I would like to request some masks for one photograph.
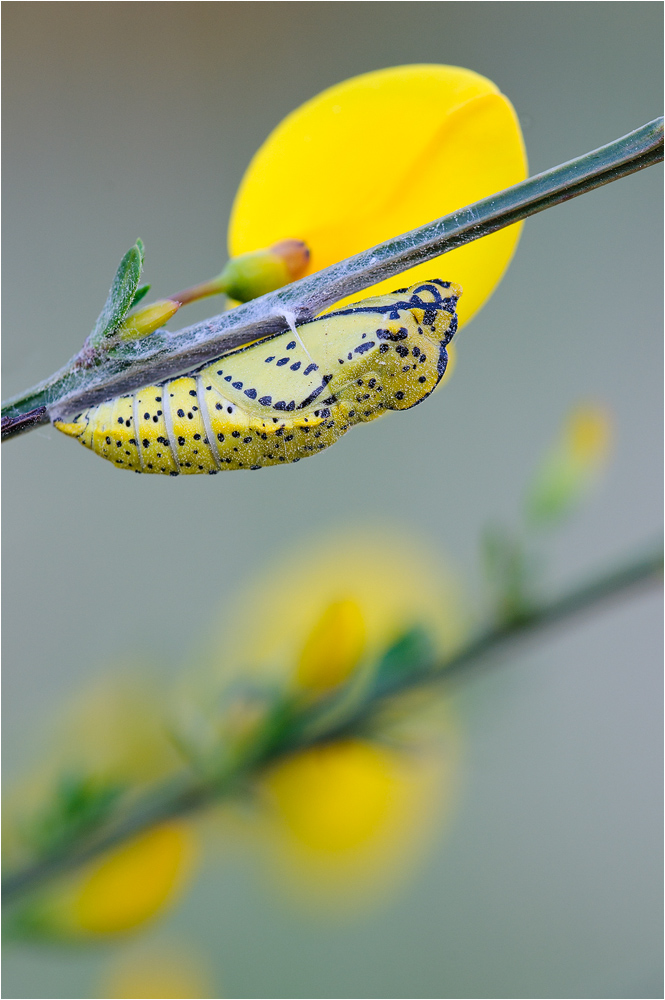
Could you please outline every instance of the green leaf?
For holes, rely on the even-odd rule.
[[[555,526],[572,513],[585,494],[589,476],[585,468],[563,454],[551,456],[541,467],[534,476],[528,490],[525,502],[525,515],[528,523],[535,528]]]
[[[141,240],[137,239],[136,243],[124,256],[119,265],[103,309],[99,316],[89,339],[90,343],[97,346],[106,338],[112,335],[121,323],[131,307],[135,302],[144,259],[144,248]]]
[[[135,293],[130,308],[133,308],[137,306],[147,294],[152,286],[149,283],[138,288]]]
[[[555,527],[571,514],[585,497],[604,469],[609,455],[612,435],[611,416],[606,407],[596,402],[582,401],[568,412],[557,439],[545,454],[535,471],[527,490],[525,502],[525,513],[527,524],[536,529]]]
[[[503,625],[520,620],[529,614],[532,609],[533,599],[532,594],[535,582],[535,568],[533,559],[526,550],[522,541],[499,525],[488,525],[483,532],[480,540],[482,561],[492,593],[496,620]]]
[[[67,774],[61,777],[53,798],[41,814],[35,817],[25,832],[25,839],[39,855],[48,854],[73,838],[92,831],[107,819],[123,789],[120,785],[107,783],[86,775]]]
[[[7,942],[31,942],[38,943],[57,940],[49,924],[48,914],[38,901],[31,900],[7,914],[3,914],[3,939]]]
[[[416,626],[403,634],[388,648],[379,662],[376,677],[376,682],[380,688],[389,687],[391,682],[407,674],[414,674],[429,666],[435,659],[435,648],[431,637],[427,630],[420,626]]]

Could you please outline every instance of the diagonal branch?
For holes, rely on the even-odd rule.
[[[659,118],[615,141],[417,229],[390,240],[271,293],[174,334],[161,329],[142,339],[113,346],[92,368],[71,363],[43,383],[7,402],[3,409],[2,438],[24,432],[55,417],[65,417],[104,400],[171,377],[212,360],[235,347],[284,331],[286,314],[300,325],[341,299],[516,222],[663,160],[663,118]]]

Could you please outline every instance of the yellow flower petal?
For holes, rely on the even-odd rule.
[[[181,942],[173,944],[143,948],[114,960],[104,979],[99,995],[106,998],[139,1000],[177,998],[193,998],[220,997],[219,992],[213,992],[210,974],[204,957],[183,947]]]
[[[297,683],[303,688],[318,692],[327,690],[341,683],[348,678],[360,661],[364,652],[366,631],[362,610],[356,601],[348,599],[335,601],[328,606],[310,633],[301,652],[296,671]]]
[[[192,872],[195,849],[193,833],[188,825],[174,821],[153,828],[128,840],[69,876],[65,876],[42,894],[31,899],[19,911],[19,923],[39,938],[76,941],[115,935],[131,931],[152,920],[174,902]]]
[[[131,930],[147,922],[172,903],[191,871],[194,852],[194,842],[190,829],[183,824],[174,822],[151,829],[112,851],[100,862],[93,863],[64,893],[60,909],[61,930],[87,935],[109,935]]]
[[[311,851],[336,852],[351,849],[375,835],[387,818],[396,790],[393,755],[367,742],[348,740],[316,747],[290,758],[274,769],[267,783],[279,814],[294,837]]]
[[[423,836],[431,833],[433,814],[443,798],[447,806],[451,787],[452,754],[444,761],[431,753],[410,753],[357,738],[351,738],[311,748],[278,764],[267,774],[262,788],[271,808],[270,843],[277,856],[277,870],[293,893],[326,897],[331,902],[356,904],[390,888],[408,873],[421,855]]]
[[[342,82],[304,104],[277,126],[253,159],[243,179],[234,204],[229,229],[229,253],[235,255],[262,247],[287,237],[303,239],[311,250],[309,273],[439,217],[522,180],[526,175],[526,159],[519,124],[511,104],[491,81],[467,69],[437,65],[412,65],[377,71]],[[460,322],[467,321],[481,307],[499,281],[515,249],[521,226],[516,225],[447,254],[445,259],[426,263],[350,298],[349,302],[437,275],[460,283],[465,291],[459,307]]]

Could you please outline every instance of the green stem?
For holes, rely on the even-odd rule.
[[[387,700],[406,692],[428,686],[438,686],[469,677],[496,662],[493,658],[510,644],[600,606],[609,599],[624,596],[638,587],[655,583],[662,578],[663,554],[659,549],[599,577],[532,611],[528,615],[485,631],[449,660],[418,671],[404,674],[386,686],[369,690],[363,701],[344,713],[334,711],[335,703],[344,703],[345,693],[313,708],[278,714],[282,720],[268,740],[264,733],[221,773],[207,781],[185,779],[149,793],[124,816],[93,838],[75,840],[60,850],[7,876],[3,883],[3,901],[10,902],[57,876],[77,868],[130,838],[162,822],[191,814],[215,801],[238,793],[267,766],[279,759],[317,743],[322,743],[364,731]],[[334,720],[327,727],[320,724],[325,717]]]
[[[219,276],[190,287],[173,295],[168,297],[182,305],[190,304],[203,298],[220,294],[225,293],[227,289],[226,284],[222,279],[223,276]]]
[[[663,118],[659,118],[615,141],[406,234],[397,237],[271,293],[174,334],[159,330],[144,339],[117,345],[93,367],[68,370],[9,401],[3,408],[2,437],[20,433],[56,417],[64,417],[119,394],[132,392],[148,384],[158,382],[211,361],[230,350],[254,340],[284,331],[286,313],[300,324],[310,320],[332,304],[352,294],[530,216],[663,160]]]

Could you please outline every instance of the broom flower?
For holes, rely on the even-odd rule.
[[[339,83],[297,108],[278,125],[251,160],[236,197],[229,226],[229,252],[232,257],[290,238],[304,240],[311,254],[306,273],[311,273],[521,181],[528,171],[519,121],[510,102],[489,79],[467,69],[440,65],[408,65],[376,71]],[[460,284],[465,292],[458,311],[461,324],[469,320],[485,302],[502,277],[519,240],[520,223],[452,251],[441,264],[428,262],[403,273],[398,284],[407,286],[436,274]],[[394,290],[394,278],[352,296],[348,301]]]

